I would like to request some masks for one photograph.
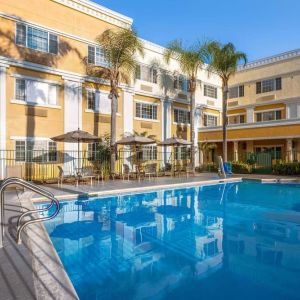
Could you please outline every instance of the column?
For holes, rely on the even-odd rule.
[[[287,139],[286,142],[287,158],[288,162],[292,162],[293,160],[293,143],[292,139]]]
[[[202,148],[201,150],[201,145],[199,145],[199,165],[203,165],[204,163],[204,154]]]
[[[135,111],[134,98],[134,90],[131,88],[124,88],[123,91],[123,130],[124,136],[128,135],[133,134],[133,123]],[[131,170],[132,168],[132,162],[130,159],[131,154],[130,151],[130,146],[124,146],[124,152],[122,157],[124,158],[124,164],[128,165]]]
[[[194,138],[195,154],[195,165],[196,167],[199,166],[200,162],[200,153],[198,145],[198,132],[200,127],[201,117],[201,110],[200,108],[196,108],[194,122],[194,132],[195,140]]]
[[[161,118],[161,130],[162,130],[161,134],[162,140],[164,140],[171,137],[172,121],[171,123],[172,117],[172,113],[171,102],[168,96],[163,97],[165,98],[161,98],[161,104],[162,109]],[[163,154],[162,164],[163,166],[168,162],[170,158],[170,154],[173,148],[164,146],[161,150],[162,150]]]
[[[234,161],[238,161],[239,160],[238,157],[239,157],[238,154],[238,141],[234,141],[233,144],[234,147],[233,148],[234,153],[233,157]]]
[[[3,179],[5,178],[6,160],[5,162],[6,156],[6,152],[5,154],[6,148],[6,70],[7,66],[5,65],[0,65],[0,178]]]
[[[247,123],[253,123],[254,121],[254,107],[248,107],[246,111],[246,119]]]
[[[82,130],[82,81],[74,78],[64,78],[64,133],[77,130],[78,128]],[[78,166],[79,159],[78,158],[78,147],[77,143],[64,143],[64,171],[66,175],[74,174],[75,170]],[[82,150],[81,143],[79,150]]]

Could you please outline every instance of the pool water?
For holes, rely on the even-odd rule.
[[[290,184],[265,184],[247,181],[243,182],[179,189],[167,190],[102,198],[94,198],[62,202],[60,214],[53,220],[46,222],[46,228],[72,282],[81,299],[253,299],[300,299],[300,185]]]

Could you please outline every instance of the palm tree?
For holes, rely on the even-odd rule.
[[[222,81],[222,115],[223,145],[223,158],[225,163],[227,160],[227,124],[228,122],[227,115],[228,85],[229,80],[236,72],[239,64],[242,60],[245,66],[247,62],[247,55],[244,53],[236,50],[235,46],[231,43],[223,45],[215,41],[213,41],[207,44],[208,58],[208,73],[213,72],[219,75]]]
[[[87,69],[88,73],[101,78],[109,80],[110,84],[110,93],[109,97],[111,100],[111,117],[110,140],[111,153],[110,160],[110,169],[111,173],[115,173],[116,151],[116,120],[117,108],[119,93],[118,91],[120,82],[123,82],[129,84],[136,69],[137,65],[135,57],[136,54],[144,55],[143,45],[136,32],[134,29],[106,29],[101,35],[97,36],[96,41],[103,51],[106,63],[106,67],[101,67],[93,65],[87,65]]]
[[[194,130],[195,108],[195,95],[197,78],[197,74],[199,70],[204,64],[206,56],[206,48],[205,44],[198,43],[187,48],[183,46],[181,41],[177,40],[173,40],[167,47],[164,53],[165,62],[169,63],[172,58],[176,59],[179,63],[182,74],[183,72],[188,78],[188,91],[190,94],[190,129],[191,151],[191,161],[192,169],[195,170],[195,134]]]

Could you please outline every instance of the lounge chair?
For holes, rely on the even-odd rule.
[[[158,177],[157,166],[157,164],[155,163],[151,164],[149,164],[145,166],[144,170],[144,174],[145,176],[149,176],[149,181],[151,178],[151,176],[156,177]]]
[[[64,178],[64,172],[62,167],[60,166],[58,166],[59,173],[58,176],[58,186],[61,186],[63,184]]]

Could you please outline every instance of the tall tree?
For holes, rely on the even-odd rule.
[[[222,82],[222,115],[223,145],[223,158],[226,163],[227,159],[227,126],[228,122],[227,113],[228,87],[228,83],[230,78],[236,73],[238,66],[240,62],[247,63],[247,55],[244,53],[236,50],[235,46],[231,43],[223,44],[215,41],[207,43],[208,59],[208,73],[213,72],[217,74],[221,78]]]
[[[96,38],[96,41],[103,52],[106,63],[107,64],[103,67],[87,64],[88,68],[88,73],[101,78],[109,80],[110,84],[110,93],[109,97],[111,100],[111,117],[110,140],[111,153],[110,160],[110,167],[111,173],[115,173],[116,151],[116,118],[118,103],[118,99],[119,95],[118,90],[121,82],[129,84],[137,67],[136,54],[144,55],[143,45],[140,39],[138,38],[137,33],[134,29],[108,29]]]
[[[167,47],[164,53],[164,58],[168,64],[172,58],[176,59],[179,63],[182,74],[183,72],[188,78],[188,91],[190,94],[190,139],[192,143],[191,148],[191,164],[194,171],[195,169],[195,131],[194,133],[195,127],[194,121],[195,119],[195,94],[197,82],[197,76],[199,69],[203,66],[206,59],[207,50],[206,48],[206,44],[197,43],[189,47],[184,47],[181,41],[177,40],[173,40]]]

